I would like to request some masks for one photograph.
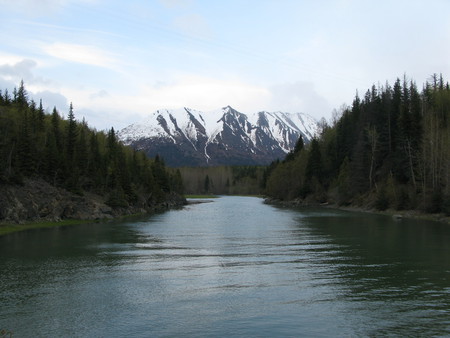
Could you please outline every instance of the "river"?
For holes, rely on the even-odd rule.
[[[326,209],[292,209],[265,205],[261,199],[252,197],[221,197],[208,203],[192,204],[182,209],[123,221],[34,230],[0,237],[0,329],[6,337],[10,332],[13,337],[164,337],[223,337],[244,336],[248,337],[410,336],[450,336],[450,228],[444,224],[414,220],[395,220],[390,217]]]

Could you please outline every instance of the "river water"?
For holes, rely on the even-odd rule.
[[[325,209],[298,209],[280,208],[263,204],[261,199],[250,197],[221,197],[208,203],[192,204],[182,209],[128,221],[34,230],[0,237],[0,329],[17,337],[56,337],[69,336],[92,337],[149,337],[174,336],[209,337],[356,336],[450,336],[450,227],[443,224],[413,220],[396,221],[389,217]]]

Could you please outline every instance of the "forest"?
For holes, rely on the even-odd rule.
[[[450,88],[441,75],[434,74],[419,90],[415,82],[404,76],[393,84],[373,85],[362,98],[357,93],[351,106],[344,106],[333,114],[333,119],[328,123],[322,121],[320,134],[306,145],[300,137],[296,146],[283,160],[279,160],[266,167],[243,166],[239,167],[189,168],[170,169],[166,167],[162,158],[149,159],[145,154],[123,145],[119,142],[113,128],[106,132],[90,128],[86,122],[76,120],[72,103],[65,118],[55,107],[51,113],[44,112],[42,101],[37,103],[29,99],[23,82],[11,94],[6,90],[0,92],[0,184],[20,185],[27,179],[42,179],[54,186],[60,187],[78,195],[90,192],[106,197],[106,203],[113,208],[126,207],[135,204],[145,196],[146,203],[153,204],[162,202],[172,194],[264,194],[273,199],[306,203],[326,203],[344,206],[351,205],[378,209],[415,210],[432,213],[450,213]]]
[[[264,186],[264,174],[267,169],[263,166],[217,166],[215,167],[183,167],[179,168],[184,186],[184,190],[186,194],[203,194],[226,195],[262,195]]]
[[[333,114],[332,122],[322,124],[320,135],[306,147],[301,143],[282,161],[272,163],[268,170],[268,175],[265,193],[272,198],[280,200],[296,200],[305,202],[330,203],[342,206],[351,205],[378,209],[415,210],[432,213],[450,213],[450,88],[441,75],[434,74],[423,86],[422,90],[418,89],[416,83],[405,76],[396,80],[393,86],[388,83],[382,86],[372,86],[362,98],[357,93],[351,106],[344,106]]]
[[[144,197],[147,205],[160,203],[166,200],[171,193],[183,194],[183,187],[180,172],[166,168],[161,158],[149,159],[145,154],[122,145],[118,140],[113,128],[106,132],[91,129],[86,122],[76,120],[72,103],[66,117],[62,116],[55,107],[51,114],[44,111],[42,101],[38,103],[29,99],[23,82],[9,95],[8,90],[0,91],[0,173],[0,184],[23,184],[25,179],[43,179],[53,186],[60,187],[78,195],[90,192],[106,197],[106,204],[112,207],[127,207],[137,203],[138,199]]]

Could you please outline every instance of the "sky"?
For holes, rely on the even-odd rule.
[[[49,113],[55,105],[62,116],[67,116],[70,101],[77,119],[85,119],[90,126],[103,130],[113,127],[118,130],[143,119],[155,110],[187,107],[203,111],[215,110],[228,105],[243,113],[266,111],[304,112],[318,119],[330,119],[334,110],[338,110],[345,104],[350,105],[357,91],[362,95],[373,85],[393,84],[397,77],[416,81],[419,87],[434,73],[441,73],[447,81],[450,76],[450,0],[385,0],[371,1],[349,0],[46,0],[0,0],[0,89],[11,91],[23,81],[31,99],[41,100]]]

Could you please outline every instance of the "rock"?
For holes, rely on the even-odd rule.
[[[131,206],[124,208],[113,208],[105,204],[105,197],[87,192],[82,196],[71,193],[61,188],[55,187],[41,179],[29,179],[24,181],[23,185],[0,184],[0,222],[5,223],[20,223],[41,220],[57,221],[63,219],[81,219],[88,220],[111,219],[117,216],[149,212],[162,205],[153,205],[152,200],[145,196],[139,196],[138,202],[135,206]],[[186,204],[186,200],[182,197],[175,194],[170,194],[164,204],[164,209]]]

